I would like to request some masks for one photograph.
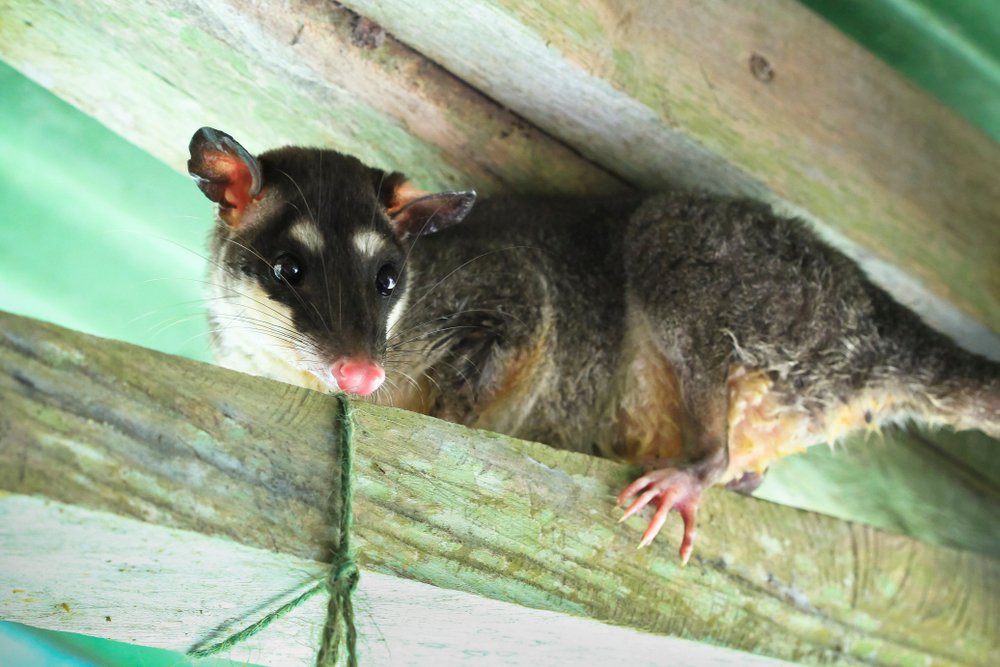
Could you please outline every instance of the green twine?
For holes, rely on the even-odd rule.
[[[193,658],[205,658],[226,651],[263,630],[276,621],[305,602],[318,592],[326,588],[328,582],[324,581],[316,585],[288,603],[252,624],[217,643],[200,649],[189,651],[187,655]]]
[[[326,579],[254,623],[215,644],[188,652],[190,658],[204,658],[226,651],[255,635],[321,591],[328,591],[330,595],[326,618],[316,663],[317,667],[333,667],[340,658],[341,638],[346,644],[348,667],[357,667],[356,644],[352,595],[358,584],[359,574],[351,545],[353,481],[353,429],[352,408],[346,395],[337,394],[338,410],[337,420],[339,425],[341,465],[341,504],[338,546]]]
[[[353,424],[352,409],[347,397],[340,393],[337,397],[339,407],[338,416],[341,447],[341,504],[338,545],[326,583],[330,593],[326,622],[323,630],[321,644],[317,657],[317,667],[336,666],[339,657],[340,635],[343,634],[346,641],[348,667],[357,667],[356,640],[352,600],[352,594],[357,586],[359,575],[351,543],[353,520],[352,500],[353,494]]]

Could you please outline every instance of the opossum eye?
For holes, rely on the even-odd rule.
[[[379,270],[376,279],[376,286],[380,294],[384,297],[388,297],[392,292],[396,285],[397,279],[397,273],[395,267],[390,264],[385,264]]]
[[[301,282],[304,276],[304,270],[296,257],[290,254],[282,254],[277,257],[273,263],[273,275],[276,282],[280,284],[286,283],[289,285],[295,285]]]

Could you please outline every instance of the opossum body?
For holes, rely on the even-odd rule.
[[[778,458],[848,433],[910,418],[1000,435],[1000,366],[957,348],[867,280],[857,267],[795,220],[781,219],[759,204],[689,193],[587,199],[513,198],[474,202],[474,192],[425,193],[409,185],[401,175],[368,168],[355,159],[326,149],[284,148],[253,157],[228,135],[205,127],[192,138],[189,169],[204,193],[220,207],[212,243],[209,308],[217,357],[226,366],[324,391],[343,391],[457,422],[571,449],[644,464],[648,471],[618,496],[627,517],[651,503],[658,508],[640,544],[649,544],[673,508],[683,517],[682,561],[691,554],[696,512],[703,489],[718,482],[746,486]]]

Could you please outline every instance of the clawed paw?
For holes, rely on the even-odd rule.
[[[652,502],[657,509],[640,542],[639,548],[648,546],[659,532],[671,510],[676,509],[681,516],[684,524],[684,533],[679,553],[683,564],[687,564],[692,551],[695,534],[696,512],[706,483],[693,471],[668,468],[649,472],[628,485],[617,497],[617,506],[621,506],[634,497],[639,495],[626,509],[620,521],[624,521]]]

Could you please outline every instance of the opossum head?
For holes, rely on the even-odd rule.
[[[252,156],[227,133],[202,127],[191,140],[188,170],[204,194],[218,205],[218,219],[212,236],[209,305],[215,349],[222,362],[248,372],[296,382],[296,373],[317,378],[321,387],[361,395],[372,395],[383,382],[387,339],[406,307],[410,273],[406,256],[413,239],[459,222],[473,206],[475,192],[427,193],[410,186],[401,175],[367,167],[354,158],[329,150],[287,147]]]

